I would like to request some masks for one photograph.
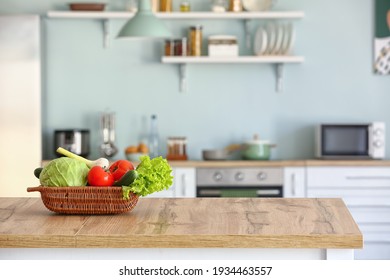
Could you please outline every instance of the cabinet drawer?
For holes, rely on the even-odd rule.
[[[328,188],[308,188],[307,192],[307,196],[315,198],[342,198],[347,206],[361,206],[384,207],[390,207],[390,187],[386,188],[366,187],[354,188],[350,187]]]
[[[366,187],[370,186],[381,187],[390,187],[390,167],[309,167],[307,170],[307,185],[309,188],[324,187]]]
[[[357,223],[365,229],[370,232],[377,232],[388,231],[390,239],[390,207],[358,207],[348,206],[349,210]],[[363,231],[363,228],[360,229]]]
[[[358,225],[363,235],[364,242],[386,242],[390,243],[390,224],[372,224],[360,223]]]

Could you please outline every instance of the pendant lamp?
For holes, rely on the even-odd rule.
[[[150,0],[138,0],[138,11],[133,18],[129,19],[119,32],[117,38],[126,38],[130,39],[135,38],[146,38],[150,39],[157,38],[168,38],[172,36],[168,29],[166,27],[163,22],[156,18],[151,9],[151,5]]]

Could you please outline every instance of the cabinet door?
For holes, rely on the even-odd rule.
[[[303,167],[288,167],[284,168],[284,183],[283,187],[284,197],[305,197],[305,168]]]
[[[390,259],[390,172],[390,168],[386,167],[309,167],[306,172],[307,178],[307,197],[338,197],[343,199],[363,234],[364,244],[364,248],[355,252],[355,259]]]
[[[175,196],[178,197],[196,197],[196,169],[194,168],[174,168],[174,182]]]
[[[363,187],[390,187],[390,167],[307,167],[307,181],[308,187],[312,188],[333,187],[350,187],[354,188]]]
[[[307,170],[307,193],[308,197],[339,197],[343,198],[347,206],[386,207],[390,207],[390,168],[386,167],[309,167]]]
[[[195,168],[186,168],[176,167],[172,169],[172,174],[174,178],[172,186],[167,190],[162,191],[154,193],[146,197],[154,198],[163,197],[196,197],[196,181],[195,183],[196,173]]]

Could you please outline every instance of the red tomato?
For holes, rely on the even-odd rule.
[[[117,160],[111,165],[109,169],[114,178],[114,181],[118,181],[126,172],[130,170],[134,170],[134,166],[133,165],[130,161],[126,160]]]
[[[112,186],[114,182],[114,180],[113,175],[101,167],[99,166],[93,166],[90,170],[87,177],[88,183],[91,186]]]

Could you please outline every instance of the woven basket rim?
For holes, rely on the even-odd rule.
[[[59,213],[72,214],[117,214],[131,211],[137,204],[139,196],[131,192],[130,191],[128,199],[124,199],[123,194],[122,187],[115,186],[111,187],[63,187],[38,186],[26,188],[28,192],[40,191],[41,195],[41,200],[48,210]]]

